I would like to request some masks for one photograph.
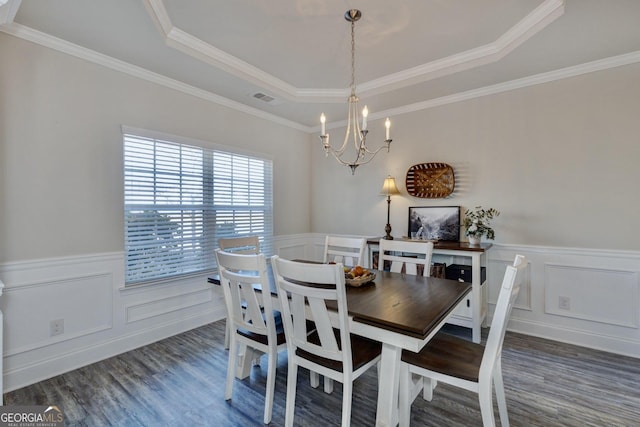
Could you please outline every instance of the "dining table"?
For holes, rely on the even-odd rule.
[[[398,393],[401,356],[403,350],[419,352],[426,344],[441,328],[455,309],[465,298],[471,290],[471,284],[454,280],[410,275],[376,270],[374,280],[358,287],[346,286],[346,293],[350,332],[383,343],[379,369],[376,426],[381,427],[395,426],[398,422]],[[275,310],[280,306],[271,269],[269,264],[270,283],[272,288],[270,293]],[[219,278],[215,275],[209,278],[209,283],[220,284]]]

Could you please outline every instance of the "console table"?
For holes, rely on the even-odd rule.
[[[434,243],[433,256],[448,256],[452,258],[468,258],[472,269],[471,292],[467,298],[458,307],[448,321],[450,323],[471,328],[473,342],[480,343],[481,339],[481,327],[486,319],[487,311],[487,287],[483,285],[481,270],[482,263],[486,264],[486,253],[491,247],[492,243],[483,243],[479,245],[471,245],[466,242],[448,242],[443,241]],[[368,262],[367,267],[371,268],[372,264],[373,253],[379,250],[379,238],[368,238],[366,258]],[[415,240],[404,239],[410,242]]]

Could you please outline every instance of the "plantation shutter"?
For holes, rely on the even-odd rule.
[[[215,269],[215,250],[219,238],[258,235],[262,251],[269,256],[272,252],[273,217],[272,200],[272,164],[270,160],[225,150],[208,148],[124,132],[124,180],[126,280],[129,284]]]

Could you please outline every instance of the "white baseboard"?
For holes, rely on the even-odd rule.
[[[638,358],[640,354],[640,341],[636,340],[631,340],[594,333],[586,330],[581,330],[564,327],[558,327],[554,325],[512,318],[509,322],[508,330],[514,332],[537,337],[588,348],[631,357]]]
[[[77,348],[68,353],[60,353],[54,354],[47,358],[38,360],[30,365],[25,365],[13,370],[7,369],[4,373],[4,392],[15,390],[29,385],[105,359],[170,337],[221,319],[226,316],[224,308],[220,307],[215,310],[199,314],[192,317],[182,319],[178,322],[158,324],[153,327],[81,348]]]

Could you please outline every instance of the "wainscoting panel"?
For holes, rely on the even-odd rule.
[[[498,277],[505,264],[512,262],[516,254],[526,255],[529,263],[530,300],[528,306],[523,299],[515,306],[509,324],[509,329],[526,334],[640,358],[640,251],[623,251],[496,244],[489,250],[488,257],[490,280],[489,316],[492,316],[499,285]]]
[[[312,242],[314,239],[309,234],[304,234],[300,235],[281,236],[274,239],[274,253],[279,256],[286,259],[316,259],[312,251]]]
[[[4,313],[4,390],[9,391],[220,319],[225,316],[224,300],[219,289],[208,284],[206,275],[129,288],[124,286],[124,254],[119,252],[42,260],[32,260],[0,264],[0,279],[5,285],[0,307]],[[635,357],[640,356],[640,252],[494,244],[487,254],[488,318],[490,323],[505,267],[512,262],[516,254],[525,255],[529,262],[526,279],[509,322],[509,330]],[[274,237],[274,252],[288,259],[299,258],[321,260],[325,234],[311,233]],[[63,334],[51,336],[50,321],[64,319]],[[569,309],[559,309],[560,297],[568,297],[568,305]]]
[[[638,301],[639,291],[638,273],[631,271],[611,270],[550,264],[545,264],[545,313],[627,327],[638,328]],[[590,298],[583,298],[586,294]]]
[[[488,268],[489,272],[488,279],[488,284],[495,283],[495,286],[489,285],[488,303],[494,305],[497,303],[500,288],[506,269],[506,267],[513,264],[513,260],[509,261],[495,260],[490,260]],[[514,304],[514,308],[531,311],[532,310],[531,299],[531,266],[529,263],[525,269],[523,282],[517,298]]]
[[[0,279],[5,285],[0,305],[4,315],[4,391],[12,390],[94,362],[168,337],[220,319],[226,315],[222,295],[208,283],[206,275],[162,281],[158,283],[128,287],[124,287],[124,253],[106,253],[62,258],[16,262],[0,265]],[[52,334],[51,321],[62,321],[64,325]]]
[[[283,258],[291,260],[292,259],[300,259],[300,254],[306,254],[306,244],[296,244],[294,245],[283,246],[278,249],[278,255]]]
[[[131,323],[167,314],[169,312],[173,312],[194,307],[201,304],[208,304],[213,300],[211,290],[206,288],[176,295],[155,299],[132,305],[126,307],[126,322]]]
[[[62,341],[71,340],[111,328],[113,323],[112,275],[107,273],[89,276],[71,277],[63,280],[8,286],[3,296],[4,306],[3,312],[7,323],[13,319],[23,319],[20,328],[5,328],[5,355],[10,356]],[[62,326],[59,334],[55,335],[50,324],[57,320]]]

